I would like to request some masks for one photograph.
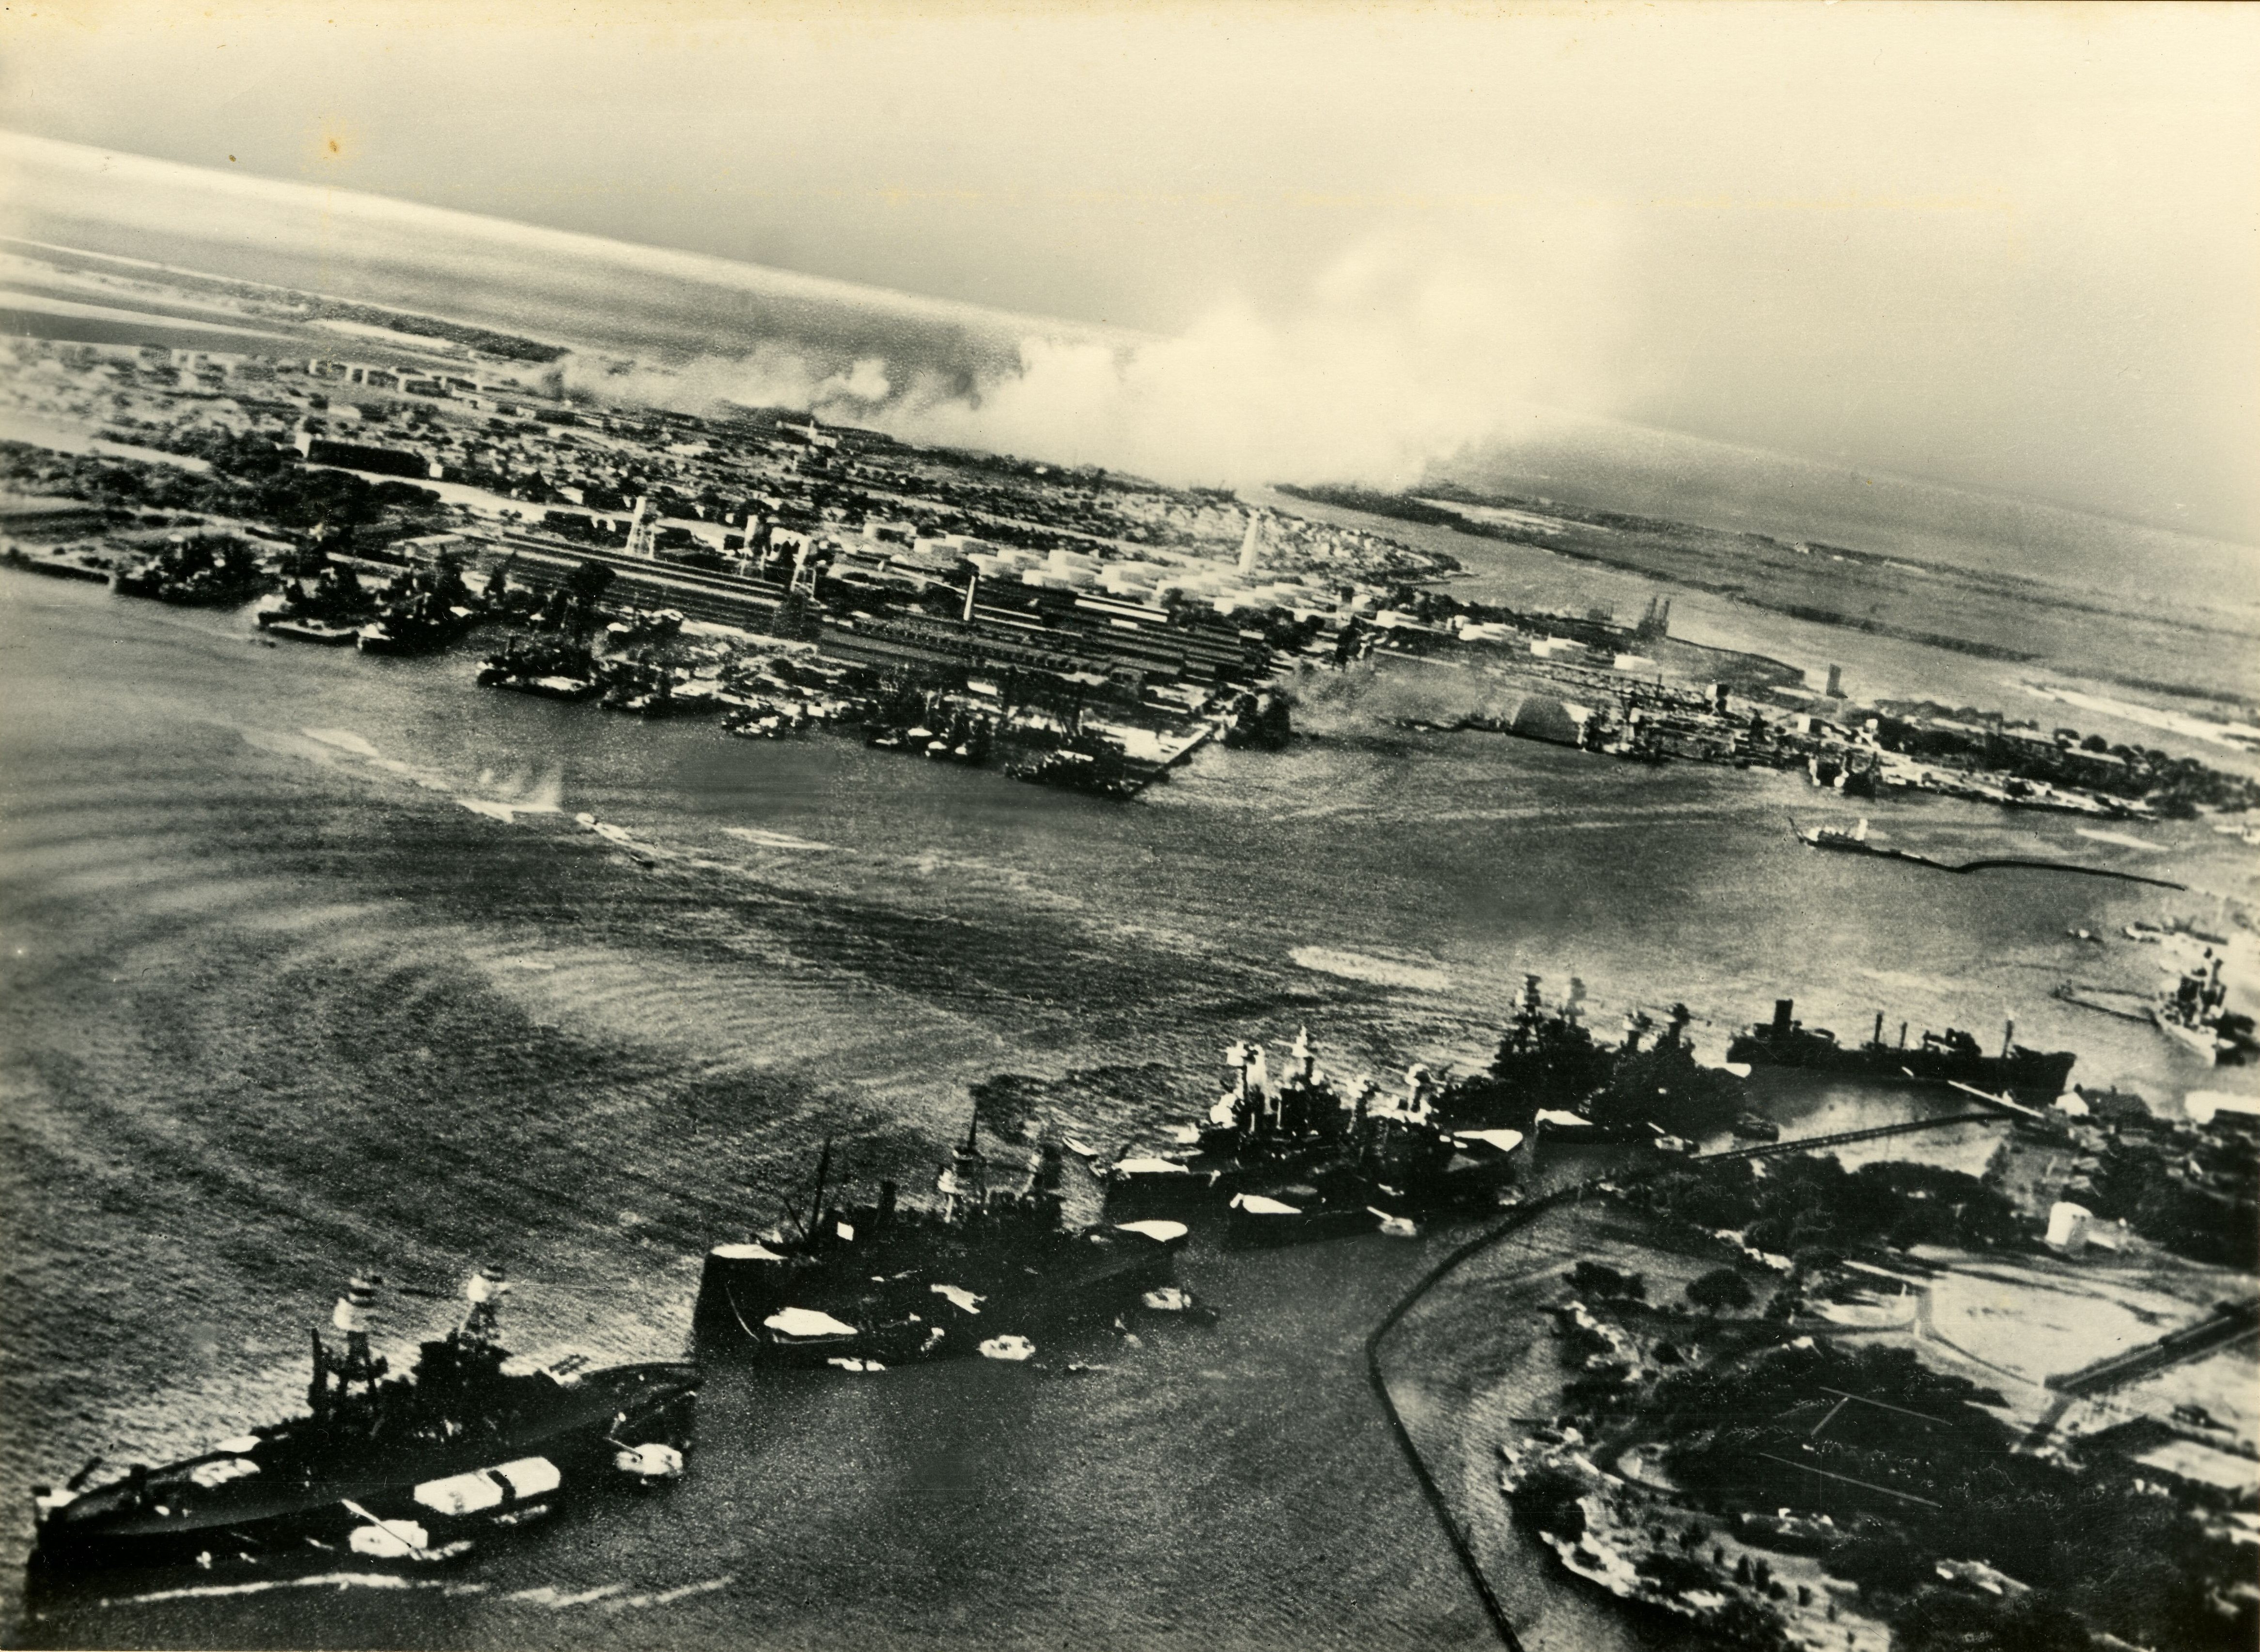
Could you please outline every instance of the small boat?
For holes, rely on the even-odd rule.
[[[354,625],[338,624],[317,619],[300,617],[270,617],[261,616],[260,623],[268,636],[333,647],[353,646],[359,639],[359,628]]]

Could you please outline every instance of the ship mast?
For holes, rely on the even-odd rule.
[[[818,1234],[822,1218],[824,1197],[833,1143],[832,1137],[828,1134],[825,1140],[819,1158],[811,1212],[805,1231],[812,1239]]]

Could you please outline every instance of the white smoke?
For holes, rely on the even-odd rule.
[[[1607,374],[1607,312],[1591,286],[1574,294],[1558,286],[1547,262],[1496,263],[1408,237],[1361,245],[1320,274],[1299,303],[1271,314],[1238,298],[1220,303],[1179,337],[1127,345],[1037,336],[1023,341],[1017,370],[962,395],[907,395],[883,421],[897,435],[1107,465],[1178,483],[1327,479],[1404,485],[1433,460],[1541,417],[1545,403],[1590,398]]]

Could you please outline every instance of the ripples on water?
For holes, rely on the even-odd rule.
[[[2156,912],[2156,901],[2086,880],[1929,879],[1799,850],[1781,817],[1811,795],[1788,780],[1681,766],[1652,771],[1509,740],[1402,736],[1348,723],[1277,758],[1211,751],[1144,803],[1122,808],[824,740],[733,743],[709,724],[653,725],[471,688],[468,665],[247,647],[240,616],[182,614],[0,573],[0,1009],[8,1335],[0,1355],[0,1482],[59,1478],[93,1451],[161,1461],[297,1401],[304,1330],[355,1267],[442,1292],[487,1257],[515,1270],[521,1344],[569,1336],[613,1357],[675,1352],[707,1240],[768,1225],[830,1133],[853,1175],[921,1181],[980,1084],[995,1124],[1036,1119],[1111,1147],[1205,1101],[1228,1039],[1311,1029],[1338,1070],[1477,1061],[1524,969],[1586,980],[1598,1015],[1686,1000],[1709,1054],[1785,990],[1852,1036],[1870,1010],[1994,1036],[2007,1008],[2029,1042],[2080,1048],[2083,1075],[2160,1086],[2166,1057],[2145,1032],[2069,1012],[2045,993],[2074,965],[2063,929]],[[1362,1394],[1354,1349],[1423,1251],[1375,1240],[1248,1262],[1196,1255],[1186,1272],[1231,1300],[1215,1333],[1162,1328],[1083,1387],[987,1366],[714,1388],[696,1472],[677,1496],[496,1553],[461,1591],[309,1590],[149,1602],[55,1632],[77,1640],[436,1644],[718,1641],[752,1633],[816,1644],[977,1633],[1069,1644],[1230,1638],[1332,1644],[1475,1642],[1485,1633]],[[1938,840],[2055,845],[2067,830],[1934,803],[1896,811],[1892,824]],[[384,1333],[404,1343],[439,1319],[437,1306],[395,1295]]]

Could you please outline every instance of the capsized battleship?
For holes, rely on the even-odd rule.
[[[422,1343],[413,1370],[397,1377],[368,1345],[373,1282],[357,1279],[338,1303],[330,1328],[313,1330],[309,1413],[251,1429],[162,1468],[135,1464],[106,1483],[91,1484],[99,1457],[60,1488],[35,1486],[32,1576],[49,1583],[108,1568],[303,1555],[311,1549],[390,1561],[439,1561],[464,1554],[478,1531],[521,1524],[553,1511],[564,1497],[608,1483],[665,1481],[681,1474],[699,1378],[693,1366],[673,1361],[595,1367],[583,1353],[512,1357],[498,1341],[498,1273],[489,1269],[472,1283],[470,1310],[459,1328]]]
[[[694,1314],[694,1333],[702,1351],[737,1351],[783,1362],[869,1364],[972,1354],[986,1343],[1087,1316],[1108,1314],[1167,1285],[1187,1228],[1175,1221],[1129,1221],[1072,1229],[1064,1223],[1061,1150],[1045,1142],[1017,1190],[989,1186],[990,1161],[979,1146],[977,1115],[937,1178],[939,1210],[898,1204],[895,1183],[882,1180],[876,1204],[852,1206],[835,1201],[829,1187],[830,1143],[819,1161],[816,1189],[798,1235],[717,1244],[707,1254]]]
[[[1729,1061],[1795,1068],[1883,1080],[1964,1085],[1995,1093],[2006,1090],[2028,1104],[2047,1107],[2063,1093],[2077,1056],[2071,1051],[2042,1052],[2014,1043],[2014,1022],[2007,1022],[1999,1055],[1986,1056],[1973,1035],[1953,1028],[1942,1034],[1925,1031],[1917,1043],[1908,1045],[1906,1023],[1902,1022],[1897,1045],[1884,1041],[1884,1015],[1878,1011],[1870,1039],[1856,1047],[1842,1045],[1831,1030],[1805,1028],[1794,1016],[1794,1000],[1777,1000],[1771,1022],[1757,1023],[1732,1041]]]

